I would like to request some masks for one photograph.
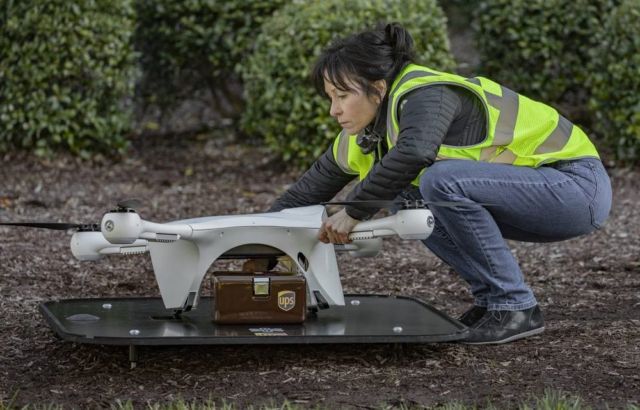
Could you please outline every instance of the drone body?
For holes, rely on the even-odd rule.
[[[143,220],[133,208],[140,205],[137,200],[119,202],[117,209],[105,213],[100,224],[45,223],[33,222],[4,222],[0,225],[21,226],[61,230],[76,229],[70,243],[72,254],[80,261],[98,260],[105,255],[150,253],[154,272],[165,308],[178,312],[189,311],[198,304],[200,286],[210,266],[218,259],[243,258],[273,258],[286,255],[295,265],[295,270],[306,278],[308,308],[344,306],[344,298],[335,251],[347,251],[353,256],[374,256],[381,249],[381,237],[397,235],[404,239],[426,239],[433,231],[434,221],[432,213],[421,203],[403,205],[410,209],[401,209],[391,216],[358,223],[349,235],[350,243],[337,245],[320,242],[317,235],[327,215],[324,205],[286,209],[279,212],[205,217],[160,223]],[[453,206],[448,203],[430,203],[440,206]]]
[[[426,239],[433,229],[433,218],[429,209],[414,209],[402,210],[389,217],[362,222],[356,226],[350,236],[352,243],[344,245],[325,244],[318,240],[317,235],[323,221],[327,216],[324,206],[316,205],[270,213],[204,217],[159,224],[143,220],[134,212],[110,212],[104,215],[101,225],[101,239],[98,232],[90,233],[78,232],[74,236],[92,234],[91,244],[105,247],[82,253],[84,258],[111,253],[136,253],[146,250],[150,252],[153,268],[163,301],[167,309],[189,310],[197,305],[200,286],[210,266],[219,258],[289,256],[296,264],[297,270],[305,276],[307,282],[308,306],[344,306],[344,298],[336,259],[335,250],[349,251],[354,256],[371,256],[377,254],[381,246],[381,236],[398,235],[405,239]],[[82,243],[77,237],[72,240],[72,249],[79,249],[73,243]]]

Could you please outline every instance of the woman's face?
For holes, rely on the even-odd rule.
[[[326,94],[331,100],[330,114],[349,135],[357,134],[373,121],[376,115],[378,107],[381,101],[381,97],[374,95],[369,96],[354,83],[352,81],[352,90],[346,91],[339,89],[325,78],[324,85]],[[374,83],[373,86],[383,95],[386,88],[385,82],[381,80]]]

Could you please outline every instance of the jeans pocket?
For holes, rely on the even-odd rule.
[[[603,165],[590,162],[589,161],[588,166],[592,173],[595,186],[595,191],[592,199],[589,204],[589,208],[591,216],[591,224],[597,229],[601,228],[608,217],[610,212],[612,196],[610,180]]]

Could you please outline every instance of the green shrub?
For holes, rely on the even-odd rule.
[[[574,120],[583,120],[588,96],[587,80],[589,76],[590,50],[597,46],[600,32],[607,15],[618,4],[620,0],[485,0],[480,3],[477,22],[477,41],[482,60],[483,74],[507,86],[532,98],[539,99],[557,106],[566,115]]]
[[[441,0],[437,2],[446,14],[447,16],[449,28],[461,29],[470,28],[470,22],[474,19],[477,14],[478,6],[481,0]]]
[[[130,114],[126,103],[133,93],[135,66],[131,42],[134,20],[133,6],[129,0],[87,0],[77,1],[55,0],[0,0],[0,150],[5,151],[12,147],[31,149],[40,155],[55,149],[66,149],[86,157],[89,152],[121,150],[126,144],[125,134],[129,128]]]
[[[144,75],[140,88],[140,95],[163,106],[169,106],[203,88],[208,88],[214,97],[214,103],[224,98],[236,104],[240,103],[234,97],[234,90],[228,89],[229,81],[238,63],[243,59],[263,21],[287,0],[258,0],[254,1],[238,0],[137,0],[138,26],[136,32],[136,45],[141,54],[141,63]],[[222,105],[215,108],[222,111],[226,107]]]
[[[390,0],[354,0],[347,3],[340,0],[327,0],[322,2],[296,1],[277,11],[263,26],[263,30],[256,40],[253,53],[242,68],[246,107],[242,121],[243,130],[250,135],[264,138],[270,148],[281,155],[284,160],[290,160],[300,165],[307,164],[323,152],[339,131],[338,126],[329,115],[329,106],[326,99],[316,93],[309,79],[310,68],[324,47],[336,36],[343,36],[369,27],[380,21],[396,21],[402,23],[412,35],[416,43],[418,62],[441,69],[450,69],[454,64],[449,52],[445,21],[442,11],[433,0],[409,0],[401,2]]]
[[[638,161],[640,157],[640,2],[636,0],[628,0],[612,13],[600,38],[601,45],[593,50],[593,66],[591,79],[592,89],[592,97],[590,104],[595,119],[593,127],[605,140],[612,149],[617,158],[626,161]]]

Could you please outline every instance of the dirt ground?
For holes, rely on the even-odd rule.
[[[390,345],[217,346],[143,347],[139,367],[130,370],[126,347],[75,344],[57,339],[37,311],[39,302],[66,298],[158,295],[148,255],[106,258],[96,263],[75,261],[69,250],[69,234],[55,231],[0,228],[0,404],[55,403],[70,407],[100,407],[131,399],[136,404],[215,398],[243,406],[287,399],[305,406],[375,408],[383,404],[432,406],[456,400],[481,406],[489,401],[506,408],[550,388],[581,396],[588,405],[618,407],[640,402],[640,172],[611,168],[616,201],[609,221],[601,231],[585,237],[554,244],[513,243],[513,248],[544,311],[547,330],[540,336],[501,346],[475,347],[459,344],[408,345],[399,350]],[[161,221],[206,215],[260,212],[295,179],[297,172],[285,169],[260,148],[239,146],[221,133],[214,138],[138,139],[124,161],[84,163],[69,157],[46,161],[23,155],[5,155],[0,168],[0,221],[62,221],[94,223],[120,198],[141,197],[146,203],[139,211],[147,219]],[[387,293],[417,297],[456,317],[472,303],[464,282],[419,243],[388,240],[379,257],[355,259],[339,256],[344,290],[349,293]]]

